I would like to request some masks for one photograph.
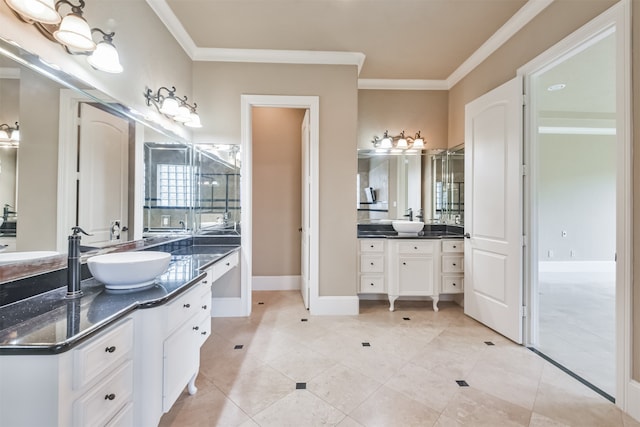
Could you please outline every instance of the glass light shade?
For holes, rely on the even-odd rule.
[[[399,148],[408,148],[408,143],[406,139],[404,138],[400,138],[397,143],[396,147]]]
[[[95,51],[89,56],[87,58],[88,63],[95,68],[102,71],[110,73],[120,73],[124,70],[120,62],[118,53],[114,45],[105,41],[103,41],[98,43]]]
[[[424,148],[424,141],[422,138],[418,138],[414,140],[413,144],[413,148]]]
[[[87,22],[79,15],[72,13],[65,16],[62,21],[58,30],[53,33],[54,38],[60,43],[71,49],[84,52],[96,50],[96,45],[91,36],[91,30]]]
[[[174,115],[173,119],[179,122],[186,122],[190,120],[190,116],[191,114],[190,109],[183,105],[181,105],[178,109],[176,114]]]
[[[176,115],[178,112],[179,105],[177,100],[176,99],[172,97],[167,97],[169,98],[165,98],[160,109],[160,112],[167,115],[172,116]]]
[[[185,126],[193,128],[201,128],[202,126],[199,115],[196,113],[191,113],[189,119],[186,123],[185,121]]]
[[[13,141],[19,141],[20,139],[20,133],[19,129],[15,129],[11,132],[10,139]]]
[[[61,21],[61,17],[58,13],[55,8],[54,0],[5,0],[8,6],[19,14],[25,19],[39,22],[45,24],[49,24],[53,25],[57,24]]]
[[[386,137],[382,139],[380,145],[381,148],[391,148],[392,146],[392,142],[391,138],[387,137]]]
[[[0,129],[0,140],[8,140],[10,139],[8,133],[4,129]]]

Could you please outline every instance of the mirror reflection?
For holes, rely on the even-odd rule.
[[[396,219],[410,219],[432,223],[464,224],[464,149],[462,145],[448,150],[402,151],[358,150],[357,201],[358,223],[377,222],[386,222]]]

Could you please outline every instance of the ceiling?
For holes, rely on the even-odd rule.
[[[446,89],[452,85],[452,79],[461,77],[505,41],[554,0],[189,0],[146,0],[191,57],[195,60],[236,60],[254,62],[335,63],[354,63],[360,67],[360,80],[407,81]]]

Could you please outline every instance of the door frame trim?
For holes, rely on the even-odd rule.
[[[530,93],[530,77],[553,64],[569,53],[596,40],[608,31],[615,29],[617,36],[617,55],[618,59],[617,80],[617,109],[621,112],[618,121],[617,133],[622,141],[617,150],[617,165],[616,248],[617,259],[616,270],[616,405],[640,420],[640,383],[632,379],[632,293],[632,213],[632,195],[631,80],[631,0],[622,0],[517,70],[517,75],[524,78],[525,95]],[[524,290],[525,302],[530,311],[525,328],[525,338],[527,345],[533,341],[536,333],[537,311],[537,300],[533,288],[532,267],[537,259],[537,243],[533,237],[537,231],[532,209],[536,206],[535,191],[530,175],[525,180],[525,233],[528,237],[524,260]],[[533,174],[531,142],[534,138],[535,122],[527,106],[524,115],[524,150],[525,162]]]
[[[239,316],[250,316],[252,307],[252,208],[252,107],[296,108],[309,110],[309,118],[310,138],[309,145],[310,167],[309,224],[309,249],[310,257],[309,268],[310,310],[317,305],[319,298],[319,152],[319,96],[252,95],[246,94],[241,96],[241,136],[242,158],[241,191],[241,222],[242,226],[241,241],[241,296],[242,312]]]

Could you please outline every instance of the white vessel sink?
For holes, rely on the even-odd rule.
[[[395,220],[391,222],[394,230],[398,232],[398,235],[405,236],[417,236],[419,232],[423,230],[424,222],[419,221],[399,220]]]
[[[171,257],[170,253],[155,251],[141,251],[139,252],[122,252],[95,256],[88,258],[87,263],[89,270],[95,278],[104,284],[107,289],[113,289],[117,290],[126,289],[132,289],[144,287],[154,283],[155,279],[166,271],[169,265]]]
[[[39,260],[39,259],[51,257],[59,255],[59,252],[53,251],[24,251],[22,252],[9,252],[0,254],[0,264],[4,264],[16,262],[28,261]]]

